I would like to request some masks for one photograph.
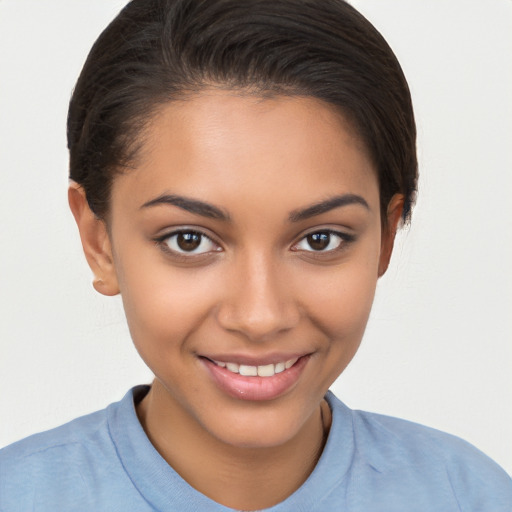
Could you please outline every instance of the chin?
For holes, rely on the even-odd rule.
[[[223,416],[223,421],[219,422],[219,414],[216,414],[212,421],[208,421],[209,425],[207,429],[215,438],[227,445],[238,448],[249,449],[258,449],[273,448],[285,445],[298,437],[310,427],[310,423],[314,419],[316,407],[304,410],[290,409],[276,403],[274,407],[268,407],[269,404],[249,404],[254,407],[246,407],[250,410],[235,410]]]

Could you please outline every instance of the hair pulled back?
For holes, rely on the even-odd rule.
[[[145,126],[162,105],[208,87],[240,89],[259,95],[277,94],[311,96],[335,106],[350,120],[369,151],[378,175],[381,209],[385,213],[389,200],[397,192],[405,195],[403,218],[408,221],[415,194],[417,178],[416,131],[409,89],[401,68],[393,52],[378,31],[355,9],[342,0],[132,0],[101,34],[91,50],[79,78],[70,102],[68,117],[68,146],[70,153],[70,178],[83,187],[90,207],[100,219],[108,214],[111,185],[116,173],[130,168],[142,143]]]

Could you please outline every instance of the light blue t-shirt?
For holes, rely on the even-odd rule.
[[[504,471],[486,456],[467,443],[455,437],[402,420],[365,412],[351,410],[330,393],[326,397],[332,410],[333,421],[325,448],[314,471],[303,485],[283,502],[271,508],[266,512],[512,512],[512,481]],[[7,512],[175,512],[227,512],[231,510],[209,499],[187,484],[163,459],[149,441],[136,416],[134,404],[147,393],[148,386],[139,386],[130,391],[120,402],[112,404],[104,410],[77,419],[56,429],[33,436],[0,450],[0,512]]]

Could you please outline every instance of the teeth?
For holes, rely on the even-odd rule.
[[[247,376],[257,376],[258,374],[258,367],[254,366],[242,365],[240,365],[239,370],[240,375]]]
[[[285,369],[285,363],[277,363],[275,366],[275,373],[280,373],[284,371]]]
[[[257,368],[257,375],[261,377],[266,377],[273,376],[275,373],[275,365],[273,364],[267,364],[269,365],[265,365],[259,366]]]
[[[285,369],[288,369],[295,364],[298,359],[299,358],[296,358],[289,360],[285,362]]]
[[[292,367],[296,363],[299,358],[292,358],[292,359],[274,364],[270,364],[257,366],[246,365],[228,362],[218,361],[214,360],[213,362],[218,366],[224,368],[233,373],[238,373],[243,376],[250,376],[271,377]]]
[[[239,373],[239,365],[236,363],[226,363],[226,366],[228,370],[234,373]]]

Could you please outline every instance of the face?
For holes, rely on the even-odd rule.
[[[243,446],[275,446],[293,437],[318,407],[326,391],[351,360],[359,345],[367,322],[380,269],[387,263],[386,237],[382,236],[377,177],[367,153],[348,123],[330,107],[315,99],[291,97],[260,98],[216,91],[165,106],[148,128],[135,169],[117,177],[113,185],[109,233],[112,279],[120,289],[134,345],[153,373],[169,404],[198,428],[226,443]]]

